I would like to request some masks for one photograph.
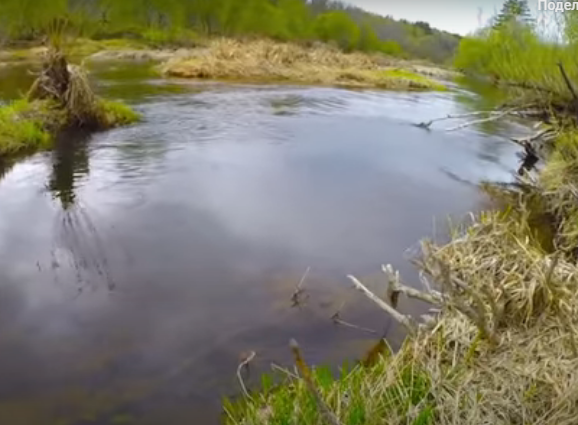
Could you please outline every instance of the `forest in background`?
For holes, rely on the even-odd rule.
[[[156,45],[192,45],[202,37],[222,36],[233,37],[265,37],[277,40],[307,43],[318,41],[334,44],[346,51],[380,52],[400,57],[425,59],[439,63],[445,63],[451,60],[460,41],[460,36],[432,28],[425,22],[412,23],[378,15],[338,1],[326,0],[50,0],[1,0],[0,5],[0,42],[9,43],[40,40],[56,32],[65,31],[77,37],[102,38],[138,38]]]

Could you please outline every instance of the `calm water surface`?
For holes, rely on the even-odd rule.
[[[371,335],[334,326],[329,318],[345,302],[341,318],[386,333],[395,344],[400,331],[360,295],[351,290],[345,275],[351,272],[377,285],[381,263],[393,263],[409,281],[416,278],[405,251],[415,250],[417,241],[425,235],[441,237],[448,215],[460,219],[485,202],[475,185],[482,180],[508,181],[517,167],[516,146],[491,132],[509,133],[512,127],[471,129],[448,133],[441,130],[456,123],[442,123],[430,133],[411,124],[464,110],[476,97],[466,92],[415,94],[279,86],[240,86],[159,80],[146,70],[110,65],[92,73],[101,94],[130,102],[145,116],[142,124],[85,137],[77,134],[62,138],[54,152],[38,154],[5,170],[0,185],[0,423],[13,425],[148,424],[153,425],[218,424],[221,397],[238,395],[235,373],[241,352],[255,349],[257,355],[249,382],[255,382],[259,371],[268,370],[271,363],[291,364],[287,342],[294,336],[302,345],[309,362],[333,364],[360,357],[371,342]],[[25,90],[31,77],[20,69],[0,69],[0,97],[9,100]],[[291,307],[291,293],[307,267],[312,267],[305,285],[309,297],[301,308]]]

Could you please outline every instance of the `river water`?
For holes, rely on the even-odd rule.
[[[149,69],[110,64],[93,69],[92,77],[101,95],[125,100],[144,115],[142,124],[93,135],[71,134],[59,141],[54,152],[39,153],[6,168],[0,183],[0,423],[14,425],[137,424],[141,425],[219,424],[221,397],[240,394],[235,374],[242,352],[257,351],[248,382],[258,382],[258,372],[269,370],[271,363],[290,365],[289,338],[298,339],[309,362],[337,365],[343,360],[360,358],[376,336],[332,324],[330,317],[341,307],[342,319],[382,332],[395,344],[401,331],[351,287],[345,275],[352,273],[368,281],[379,294],[385,292],[379,274],[381,263],[393,263],[410,282],[417,279],[408,259],[422,236],[444,237],[448,215],[460,220],[486,203],[476,184],[483,180],[510,181],[518,165],[517,147],[505,139],[514,126],[471,127],[455,132],[442,131],[456,123],[440,122],[429,132],[411,124],[468,110],[477,95],[458,89],[445,93],[396,93],[307,87],[234,85],[158,79]],[[0,69],[0,98],[11,99],[26,89],[32,77],[21,68]],[[291,294],[307,268],[304,303],[292,307]],[[414,305],[402,305],[406,312],[417,311]]]

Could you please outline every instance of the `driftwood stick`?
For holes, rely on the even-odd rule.
[[[377,334],[378,332],[372,329],[367,328],[350,323],[345,321],[340,318],[340,313],[338,310],[331,318],[331,319],[335,324],[340,325],[354,329],[373,334]]]
[[[406,328],[408,332],[412,333],[416,330],[410,318],[400,313],[394,308],[373,293],[368,289],[357,279],[353,276],[349,275],[348,277],[353,283],[356,288],[363,293],[379,307],[386,312],[395,320]]]
[[[444,298],[441,293],[432,290],[428,293],[418,290],[402,284],[399,277],[399,272],[393,270],[392,266],[388,264],[387,266],[382,266],[382,270],[386,275],[388,279],[388,291],[390,294],[390,299],[393,294],[398,294],[402,293],[408,297],[416,299],[435,305],[442,305],[444,302]]]
[[[241,387],[244,394],[247,398],[252,399],[246,388],[244,381],[242,377],[242,372],[243,368],[248,367],[249,363],[254,359],[256,355],[255,351],[251,351],[247,357],[238,365],[237,372],[237,376]]]
[[[294,304],[294,306],[298,305],[300,302],[299,296],[304,292],[303,291],[302,287],[305,281],[310,270],[310,267],[307,267],[301,279],[297,285],[293,294],[292,293],[291,299]]]
[[[447,132],[451,132],[459,130],[470,126],[487,122],[491,122],[496,121],[506,116],[507,115],[511,114],[511,111],[507,111],[499,114],[495,114],[489,117],[477,120],[470,121],[457,126],[446,129]]]

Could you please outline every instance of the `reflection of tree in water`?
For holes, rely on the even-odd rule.
[[[79,180],[89,175],[89,164],[88,135],[75,133],[63,135],[57,142],[52,157],[52,172],[49,180],[48,187],[54,198],[60,201],[61,209],[56,218],[56,244],[52,257],[59,247],[63,247],[70,252],[70,264],[75,272],[79,290],[83,291],[83,285],[89,282],[89,276],[95,273],[106,281],[110,290],[114,287],[110,274],[106,253],[102,239],[87,210],[78,200],[76,191]],[[53,257],[53,267],[56,268],[60,266],[59,260]]]
[[[88,141],[87,136],[80,134],[67,134],[60,138],[57,142],[53,153],[52,172],[49,183],[49,189],[55,198],[59,199],[64,210],[67,210],[73,206],[75,201],[75,187],[78,179],[85,177],[89,174],[89,158],[87,145]]]

